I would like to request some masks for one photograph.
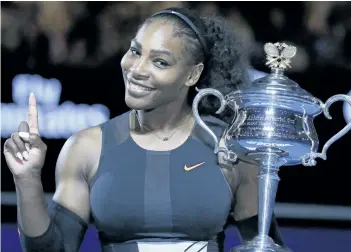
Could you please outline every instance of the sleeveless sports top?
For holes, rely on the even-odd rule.
[[[195,251],[190,249],[192,245],[200,241],[206,241],[205,245],[196,251],[206,252],[218,252],[221,245],[217,240],[218,235],[222,232],[233,206],[233,192],[219,166],[217,157],[214,153],[213,141],[207,133],[195,123],[192,133],[183,145],[173,150],[167,151],[155,151],[145,150],[135,143],[130,134],[129,111],[102,124],[102,148],[98,170],[90,184],[90,197],[92,216],[98,230],[103,252],[110,252],[115,251],[122,252],[155,251],[140,249],[140,243],[176,243],[182,241],[194,241],[187,250],[177,251]],[[205,121],[219,137],[225,128],[225,123],[213,117],[206,117]],[[190,171],[184,167],[198,166]]]

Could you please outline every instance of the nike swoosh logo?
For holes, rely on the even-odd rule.
[[[194,169],[204,164],[206,162],[202,162],[202,163],[197,164],[193,166],[187,167],[187,165],[184,166],[184,170],[187,171],[189,171]]]

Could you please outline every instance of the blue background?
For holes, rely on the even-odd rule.
[[[281,231],[288,246],[295,252],[346,252],[351,251],[350,243],[351,235],[351,230],[334,229],[326,228],[286,228],[282,227]],[[2,241],[1,251],[6,252],[20,252],[19,238],[16,226],[12,224],[3,224],[2,227],[1,237]],[[90,228],[87,233],[81,248],[80,252],[101,252],[96,229],[94,228]],[[225,252],[229,252],[230,248],[240,243],[239,238],[234,227],[229,227],[226,231]]]

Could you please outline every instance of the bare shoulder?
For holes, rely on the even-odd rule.
[[[58,175],[63,172],[72,174],[72,173],[76,174],[79,173],[87,175],[96,164],[98,162],[101,150],[102,133],[99,126],[95,126],[80,131],[71,136],[66,142],[63,147],[60,153],[57,163],[56,170],[56,174]]]
[[[99,126],[95,126],[79,131],[69,138],[76,143],[74,144],[82,144],[80,145],[88,144],[92,144],[94,145],[90,147],[94,147],[97,143],[98,145],[101,143],[101,139],[102,135],[101,129]]]
[[[221,168],[224,175],[226,179],[230,185],[233,192],[235,192],[238,188],[240,186],[248,182],[253,182],[258,174],[259,172],[259,166],[257,162],[252,158],[248,154],[248,150],[237,143],[231,140],[229,149],[233,151],[238,155],[238,159],[235,163],[228,161],[224,160],[224,153],[220,152],[217,157],[218,159],[218,163]],[[207,116],[209,117],[204,118],[205,123],[212,129],[219,140],[219,147],[228,147],[224,138],[227,127],[228,128],[229,124],[220,119],[212,116]]]
[[[243,149],[239,146],[231,146],[232,150],[239,156],[237,162],[233,163],[229,161],[224,160],[224,154],[219,152],[218,157],[218,162],[227,180],[231,187],[234,193],[242,182],[248,182],[245,180],[250,180],[255,178],[259,172],[259,164],[254,160],[248,157]],[[223,138],[219,142],[219,147],[225,147],[225,144]]]
[[[55,174],[56,184],[56,191],[52,199],[64,207],[77,215],[87,222],[89,221],[90,211],[88,177],[98,159],[100,154],[99,150],[101,145],[101,130],[97,127],[93,127],[88,129],[80,131],[69,138],[64,145],[61,151],[57,162]]]

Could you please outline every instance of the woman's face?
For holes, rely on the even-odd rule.
[[[130,48],[121,60],[121,64],[125,86],[125,101],[128,107],[135,109],[149,110],[178,101],[183,101],[188,92],[188,86],[194,85],[192,78],[192,66],[187,63],[184,54],[184,43],[182,38],[173,36],[173,26],[168,22],[155,20],[150,23],[141,27],[136,36],[132,41]]]

